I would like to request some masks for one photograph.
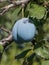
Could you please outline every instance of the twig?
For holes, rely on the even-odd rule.
[[[11,31],[3,27],[0,28],[0,29],[8,33],[9,34],[11,34]]]
[[[7,10],[8,12],[9,8],[11,8],[15,6],[18,6],[19,5],[28,3],[30,0],[23,0],[19,1],[13,1],[12,4],[8,4],[10,5],[5,6],[2,8],[0,9],[3,10],[0,14],[1,15],[3,15]]]
[[[0,39],[0,44],[3,45],[4,45],[9,42],[12,41],[12,32],[9,30],[3,27],[0,27],[0,29],[8,33],[8,36],[7,37],[2,39],[1,41]]]
[[[9,35],[9,36],[1,40],[0,39],[0,44],[4,46],[5,44],[11,41],[12,41],[12,34]]]
[[[49,2],[45,1],[44,1],[43,5],[46,7],[49,6]]]
[[[0,3],[3,2],[7,1],[5,0],[0,0]]]
[[[6,6],[0,9],[3,10],[0,14],[1,15],[2,15],[7,11],[9,11],[7,10],[15,5],[11,4]]]

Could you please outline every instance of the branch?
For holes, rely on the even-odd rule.
[[[8,33],[9,34],[11,34],[11,31],[3,27],[0,28],[0,29]]]
[[[8,12],[9,8],[13,8],[12,7],[24,4],[26,4],[31,0],[23,0],[19,1],[12,1],[12,4],[10,4],[6,6],[5,5],[2,9],[1,7],[2,12],[0,12],[0,15],[3,15],[7,10]]]
[[[5,44],[11,41],[12,41],[12,32],[7,29],[3,27],[0,27],[0,29],[8,33],[8,36],[7,37],[2,39],[1,41],[0,39],[0,44],[4,46]]]
[[[5,0],[0,0],[0,3],[7,1]]]
[[[9,36],[1,40],[0,39],[0,44],[4,46],[5,46],[5,44],[11,41],[12,41],[12,34],[9,35]]]
[[[44,1],[43,5],[46,7],[49,6],[49,2],[45,1]]]
[[[0,13],[0,15],[2,15],[7,11],[9,11],[7,10],[15,5],[11,4],[6,6],[0,9],[3,11]]]

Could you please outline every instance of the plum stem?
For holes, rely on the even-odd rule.
[[[25,4],[22,4],[22,19],[24,16],[24,10]]]

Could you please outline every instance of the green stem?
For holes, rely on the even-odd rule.
[[[24,16],[24,4],[22,4],[22,19]]]
[[[24,8],[22,8],[22,19],[24,16]]]

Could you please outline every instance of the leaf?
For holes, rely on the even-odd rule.
[[[33,50],[30,50],[26,55],[25,57],[28,58],[29,57],[34,53]]]
[[[15,10],[12,14],[11,16],[12,20],[12,22],[13,22],[18,19],[21,12],[21,7],[19,7],[16,9]],[[18,13],[19,13],[19,14],[18,15]]]
[[[47,61],[43,61],[42,60],[41,65],[49,65],[49,60],[45,60]]]
[[[39,4],[44,2],[46,0],[37,0],[37,4],[38,2]]]
[[[39,62],[35,61],[34,61],[32,65],[40,65]]]
[[[32,6],[29,11],[31,17],[35,18],[35,16],[38,20],[39,19],[43,18],[46,10],[43,6],[40,6],[36,4],[32,4]]]
[[[41,47],[37,49],[36,48],[35,52],[37,55],[45,59],[49,59],[49,52],[47,48],[43,47],[44,48]]]
[[[3,46],[1,45],[2,43],[0,41],[0,52],[1,54],[3,50]]]
[[[32,49],[28,49],[24,51],[15,57],[17,59],[19,59],[25,57],[25,55]]]

